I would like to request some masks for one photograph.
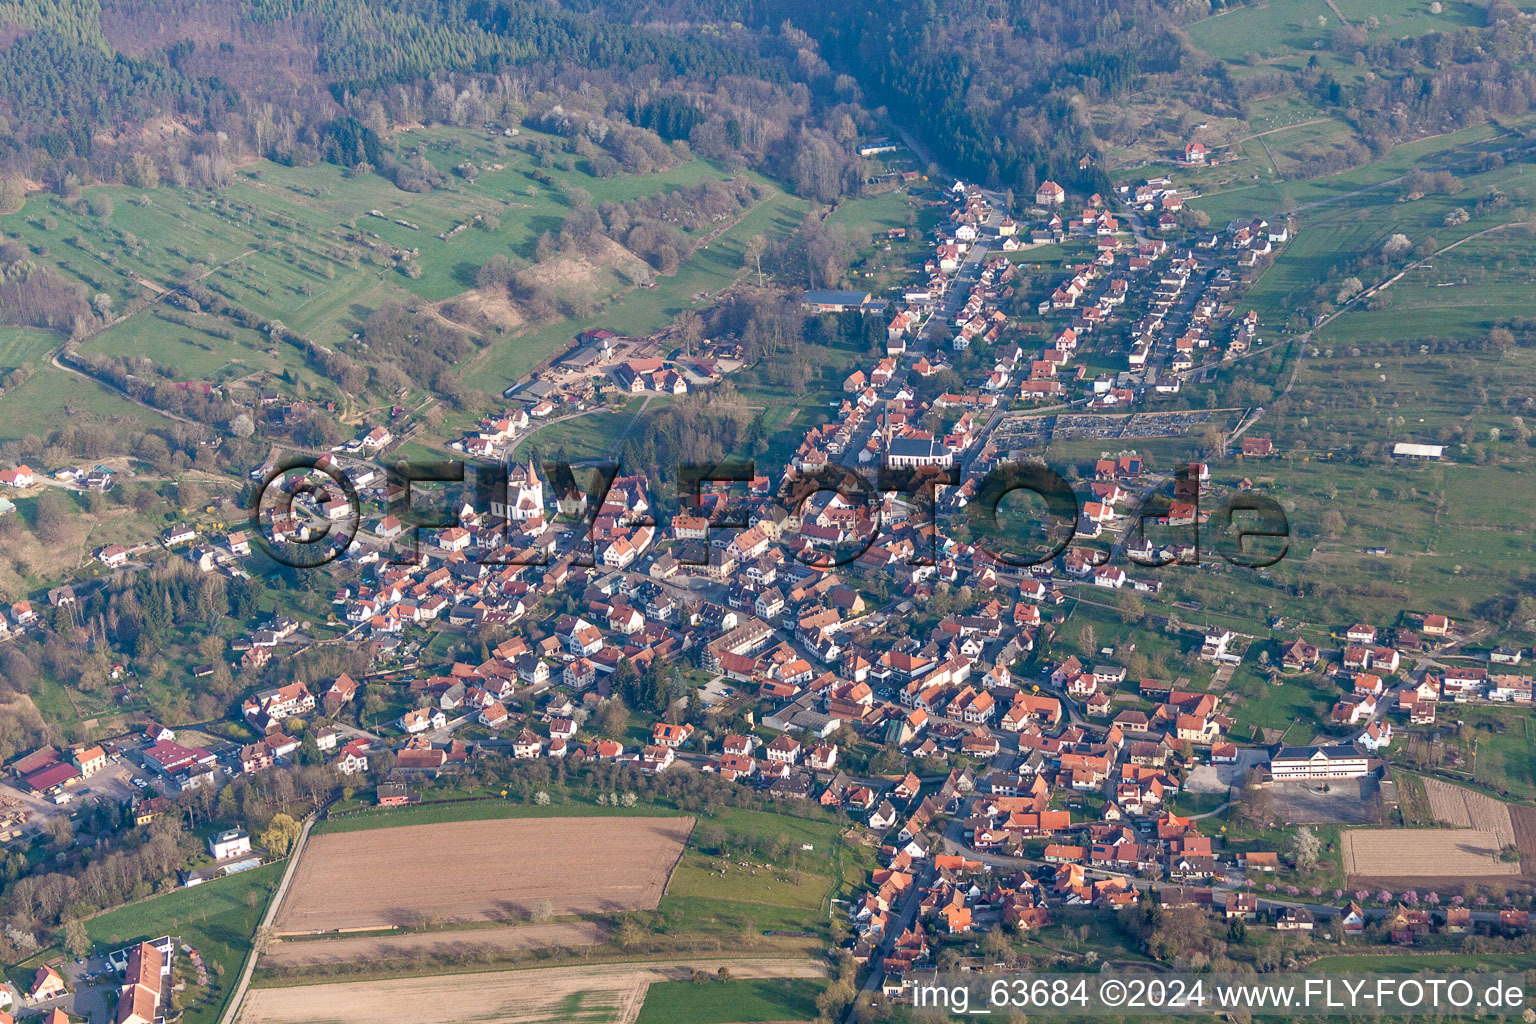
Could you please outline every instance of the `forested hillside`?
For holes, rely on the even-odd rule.
[[[101,9],[98,0],[0,0],[0,26],[7,25],[24,30],[45,30],[62,36],[74,44],[93,47],[105,51],[110,50],[100,22]]]
[[[1356,130],[1359,164],[1394,141],[1529,110],[1536,95],[1536,38],[1530,19],[1509,0],[1475,0],[1430,30],[1399,34],[1367,5],[1355,9],[1355,21],[1326,15],[1317,51],[1267,66],[1249,52],[1235,60],[1218,58],[1191,43],[1190,25],[1241,5],[1191,0],[1055,0],[1030,4],[1004,4],[989,0],[910,3],[892,0],[827,5],[799,0],[664,0],[619,8],[603,0],[566,0],[594,16],[679,24],[740,22],[797,48],[800,67],[816,87],[818,65],[829,68],[821,86],[851,75],[871,107],[881,105],[953,171],[1000,186],[1029,192],[1046,177],[1091,190],[1106,184],[1100,170],[1113,151],[1210,118],[1248,119],[1263,101],[1298,94]],[[1276,46],[1280,39],[1252,38],[1253,52]],[[1319,161],[1313,173],[1339,170],[1336,162]],[[1180,138],[1162,138],[1165,153]],[[1136,117],[1126,107],[1133,102],[1143,107]]]
[[[866,175],[853,149],[859,133],[894,126],[915,136],[945,169],[1027,194],[1048,177],[1089,192],[1107,187],[1106,167],[1167,151],[1192,124],[1214,118],[1241,125],[1272,99],[1297,96],[1351,128],[1353,142],[1316,162],[1315,174],[1362,161],[1395,141],[1460,123],[1523,113],[1536,101],[1536,32],[1510,0],[1478,0],[1456,17],[1400,37],[1372,17],[1333,25],[1290,61],[1263,63],[1252,54],[1217,56],[1192,41],[1192,27],[1213,13],[1206,0],[1059,0],[1025,5],[983,0],[827,4],[796,0],[665,0],[636,4],[597,0],[408,0],[385,6],[354,0],[6,0],[0,3],[0,43],[9,45],[0,78],[0,172],[53,185],[141,179],[147,169],[193,184],[222,186],[230,164],[253,155],[296,165],[326,160],[380,172],[411,191],[433,187],[433,171],[386,141],[395,127],[417,123],[516,123],[556,115],[593,160],[621,169],[648,137],[758,168],[823,203],[858,191]]]
[[[1062,0],[1037,4],[1001,4],[987,0],[907,3],[894,0],[849,4],[819,4],[796,0],[741,0],[716,17],[737,19],[764,30],[791,23],[832,69],[854,76],[874,103],[883,104],[956,171],[1000,185],[1031,191],[1045,177],[1096,184],[1095,175],[1078,164],[1096,148],[1088,117],[1091,106],[1114,100],[1132,89],[1157,87],[1188,66],[1174,25],[1207,11],[1204,2],[1167,4],[1141,0]],[[699,3],[691,12],[676,4],[659,5],[676,18],[703,18],[722,5]],[[1188,75],[1180,81],[1181,89],[1201,91],[1201,81]],[[1225,100],[1221,83],[1210,83],[1213,104]]]

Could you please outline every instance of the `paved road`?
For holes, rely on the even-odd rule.
[[[1134,240],[1138,245],[1146,243],[1149,239],[1146,233],[1145,226],[1139,211],[1133,206],[1127,206],[1126,211],[1126,218],[1130,226]]]
[[[950,176],[944,167],[938,163],[926,145],[904,126],[898,123],[895,127],[903,141],[926,167],[931,165],[939,171],[940,176]]]
[[[266,909],[257,930],[257,935],[270,928],[290,885],[313,826],[318,819],[320,810],[306,819],[289,857],[283,876]],[[257,949],[253,948],[246,956],[240,977],[217,1024],[231,1024],[236,1018],[249,984],[258,959]]]
[[[454,732],[460,727],[475,720],[479,711],[473,711],[468,714],[447,721],[443,727],[421,734],[427,737],[433,744],[450,742]]]
[[[925,860],[913,883],[908,889],[897,917],[888,921],[884,935],[872,954],[864,982],[854,1000],[850,1005],[844,1019],[844,1024],[854,1024],[856,1012],[860,1003],[869,1000],[871,994],[879,988],[885,973],[880,965],[884,957],[890,953],[896,938],[912,926],[922,901],[922,893],[933,883],[935,871],[931,860]]]

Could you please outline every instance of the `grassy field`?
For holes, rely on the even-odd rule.
[[[168,934],[195,948],[210,966],[210,986],[203,992],[191,986],[182,996],[188,1024],[206,1024],[217,1019],[239,973],[267,901],[280,878],[284,866],[275,864],[162,896],[158,896],[87,921],[86,930],[97,951],[110,951],[144,939],[153,939]]]
[[[733,850],[777,840],[782,841],[785,851],[779,861],[790,866],[827,875],[835,874],[841,845],[840,834],[844,826],[836,821],[824,821],[740,808],[728,808],[713,816],[700,818],[701,826],[690,842],[690,850],[696,850],[708,826],[720,832]],[[739,859],[762,859],[755,856]]]
[[[1412,271],[1390,287],[1391,304],[1380,310],[1353,309],[1335,322],[1320,336],[1326,340],[1358,342],[1481,337],[1499,323],[1536,314],[1536,300],[1529,260],[1536,251],[1536,238],[1526,229],[1510,229],[1476,238]]]
[[[1474,781],[1496,792],[1524,802],[1536,801],[1536,724],[1532,723],[1535,715],[1528,709],[1518,711],[1512,708],[1458,708],[1446,718],[1466,721],[1473,726],[1475,739]]]
[[[268,355],[272,343],[256,332],[247,330],[210,314],[190,315],[158,306],[147,312],[133,317],[97,334],[79,348],[81,353],[148,358],[158,365],[175,369],[179,378],[221,382],[260,370],[276,374],[285,369],[281,356]]]
[[[1200,195],[1188,204],[1209,214],[1214,224],[1222,224],[1239,217],[1276,214],[1289,210],[1299,210],[1303,227],[1318,215],[1307,209],[1315,204],[1337,202],[1362,189],[1391,191],[1386,184],[1416,166],[1432,168],[1455,164],[1488,149],[1498,149],[1513,140],[1491,141],[1504,134],[1496,125],[1480,124],[1399,144],[1380,159],[1352,169],[1309,179],[1285,178],[1280,167],[1293,172],[1295,159],[1311,143],[1315,143],[1321,128],[1308,122],[1326,119],[1324,113],[1301,96],[1259,101],[1254,117],[1253,129],[1266,134],[1241,142],[1241,152],[1247,159],[1196,171],[1176,169],[1179,178],[1199,188]],[[1339,78],[1349,64],[1328,69]]]
[[[52,332],[34,329],[10,328],[0,328],[0,372],[7,372],[29,364],[35,367],[45,362],[50,351],[58,346],[62,338]]]
[[[1110,601],[1100,593],[1073,595],[1077,596],[1067,607],[1067,616],[1052,643],[1051,659],[1060,659],[1072,653],[1087,663],[1102,662],[1111,657],[1100,652],[1105,648],[1117,648],[1117,657],[1129,661],[1119,650],[1129,643],[1135,643],[1135,656],[1146,659],[1144,665],[1138,660],[1134,667],[1126,665],[1132,677],[1173,678],[1177,675],[1190,677],[1192,688],[1203,690],[1211,675],[1209,667],[1189,660],[1186,639],[1150,630],[1128,621],[1118,610],[1087,602]]]
[[[1229,690],[1240,695],[1234,714],[1240,727],[1236,735],[1247,736],[1240,728],[1246,726],[1278,731],[1285,734],[1287,742],[1304,743],[1311,739],[1310,734],[1304,736],[1294,730],[1312,720],[1318,707],[1326,711],[1331,695],[1289,677],[1282,676],[1280,685],[1274,685],[1247,672],[1244,665],[1234,677],[1233,685]]]
[[[729,900],[811,910],[818,907],[826,897],[831,879],[824,875],[796,870],[779,871],[769,867],[739,867],[728,860],[689,853],[680,863],[668,887],[668,895],[681,900]]]
[[[678,813],[655,805],[637,803],[634,807],[604,807],[576,801],[566,804],[542,806],[509,802],[497,799],[477,799],[448,803],[432,804],[401,808],[375,809],[363,813],[321,822],[312,830],[316,835],[449,822],[519,818],[590,816],[651,816]]]
[[[728,809],[713,817],[701,818],[689,840],[688,848],[658,908],[665,930],[712,933],[781,931],[821,934],[826,928],[830,897],[852,891],[872,864],[872,851],[844,844],[839,824],[743,809]],[[725,854],[706,846],[715,835],[725,837]]]
[[[892,191],[869,197],[844,200],[827,218],[828,225],[842,225],[856,244],[861,244],[890,229],[907,227],[908,211],[916,211],[916,203],[903,191]]]
[[[1139,944],[1118,919],[1107,920],[1077,908],[1061,907],[1053,916],[1053,923],[1028,933],[1028,939],[1017,946],[1026,955],[1054,958],[1066,947],[1076,952],[1094,952],[1103,960],[1112,960],[1118,963],[1129,961],[1149,964],[1155,962],[1138,949]],[[1080,937],[1079,927],[1086,923],[1091,924],[1085,938]]]
[[[1266,182],[1211,194],[1191,203],[1221,223],[1236,216],[1275,215],[1288,208],[1295,210],[1299,225],[1296,235],[1245,298],[1245,303],[1257,307],[1268,323],[1284,318],[1297,303],[1312,299],[1312,289],[1339,268],[1365,254],[1378,252],[1389,234],[1404,233],[1414,244],[1432,237],[1439,247],[1522,216],[1520,203],[1536,193],[1536,182],[1527,182],[1517,161],[1479,174],[1470,167],[1472,158],[1487,148],[1510,144],[1489,142],[1499,129],[1483,125],[1398,146],[1381,160],[1353,170],[1308,181]],[[1459,194],[1435,193],[1410,202],[1398,202],[1404,189],[1390,182],[1413,168],[1453,169],[1464,187]],[[1494,189],[1508,197],[1509,204],[1479,208],[1476,198]],[[1463,223],[1451,225],[1447,218],[1461,210],[1468,215]]]
[[[1468,954],[1447,953],[1413,954],[1395,952],[1391,954],[1375,955],[1371,954],[1323,956],[1309,962],[1304,969],[1308,972],[1351,973],[1386,973],[1522,970],[1529,970],[1533,964],[1531,954],[1508,954],[1490,953]]]
[[[1517,413],[1535,395],[1524,349],[1482,352],[1481,331],[1448,331],[1424,314],[1413,325],[1423,344],[1356,332],[1349,325],[1379,323],[1379,312],[1346,316],[1311,343],[1289,396],[1270,405],[1260,433],[1274,438],[1285,458],[1215,469],[1218,474],[1250,478],[1254,488],[1280,500],[1291,525],[1290,547],[1282,562],[1265,572],[1196,573],[1169,568],[1156,573],[1166,586],[1162,599],[1220,609],[1247,622],[1246,632],[1261,631],[1282,615],[1314,643],[1318,624],[1360,621],[1391,622],[1408,606],[1473,618],[1482,610],[1502,619],[1492,603],[1520,591],[1536,548],[1530,539],[1536,486]],[[1502,276],[1513,291],[1527,243],[1522,229],[1492,235],[1510,245],[1507,256],[1470,242],[1466,248],[1490,258],[1479,273]],[[1447,444],[1446,461],[1434,465],[1393,462],[1386,454],[1397,440]],[[1290,709],[1273,705],[1289,697],[1252,695],[1272,705],[1261,724],[1280,725]]]
[[[1173,813],[1181,815],[1202,815],[1215,811],[1228,800],[1226,793],[1194,793],[1181,791],[1174,800]]]
[[[549,455],[560,452],[577,461],[612,455],[621,438],[640,429],[636,418],[659,411],[675,399],[669,395],[648,395],[630,399],[617,408],[594,410],[536,428],[519,440],[513,450],[514,458],[528,457],[535,450]]]
[[[703,983],[673,982],[654,983],[649,988],[636,1024],[745,1024],[774,1021],[809,1021],[817,1015],[816,996],[827,986],[824,981],[812,979],[762,979]]]
[[[1534,550],[1528,538],[1529,501],[1536,500],[1536,475],[1511,465],[1422,467],[1391,464],[1379,459],[1325,462],[1294,459],[1272,465],[1266,490],[1283,503],[1292,528],[1291,546],[1286,558],[1265,573],[1235,572],[1218,581],[1196,573],[1164,573],[1172,599],[1218,605],[1260,627],[1278,615],[1305,622],[1393,621],[1401,609],[1425,599],[1449,614],[1464,614],[1516,586]],[[1343,401],[1347,382],[1337,376],[1322,386]],[[1423,433],[1402,429],[1400,437],[1433,439],[1433,427]],[[1384,548],[1386,557],[1368,556],[1367,550]]]
[[[1313,49],[1313,44],[1326,41],[1326,25],[1334,23],[1335,18],[1322,0],[1270,0],[1265,4],[1239,7],[1188,26],[1186,31],[1197,46],[1216,57],[1233,62],[1241,61],[1246,54],[1256,53],[1262,56],[1275,56],[1290,51]]]
[[[1264,3],[1238,7],[1188,26],[1187,31],[1195,44],[1213,55],[1232,62],[1288,56],[1298,51],[1310,51],[1326,46],[1331,32],[1341,23],[1324,0],[1268,0]],[[1377,26],[1369,30],[1374,38],[1396,38],[1483,24],[1481,13],[1468,4],[1451,3],[1438,15],[1431,12],[1430,0],[1348,0],[1337,5],[1351,22],[1364,24],[1373,17]]]
[[[90,380],[40,363],[38,369],[23,383],[0,396],[0,441],[20,439],[30,434],[40,437],[76,417],[84,417],[100,423],[120,428],[125,435],[169,425],[170,421],[158,413],[138,405]]]
[[[500,391],[520,379],[530,369],[564,347],[579,331],[600,327],[639,337],[664,327],[685,309],[702,307],[706,299],[732,284],[743,274],[746,242],[755,235],[779,236],[797,228],[806,208],[805,202],[781,192],[760,203],[720,237],[685,260],[675,275],[657,277],[655,287],[630,289],[613,298],[607,306],[589,318],[536,327],[498,341],[470,363],[464,374],[479,389]]]

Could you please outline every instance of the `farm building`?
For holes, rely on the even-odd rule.
[[[879,310],[884,308],[886,304],[884,300],[876,300],[869,291],[820,290],[808,290],[803,293],[801,301],[802,307],[813,312],[843,312],[853,310]]]

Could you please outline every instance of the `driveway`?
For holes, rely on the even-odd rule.
[[[33,1002],[24,1000],[14,1012],[18,1018],[40,1017],[48,1011],[57,1008],[73,1016],[86,1018],[92,1024],[110,1024],[114,1016],[117,987],[110,977],[105,984],[93,983],[77,988],[56,999]]]
[[[73,1005],[69,1012],[74,1016],[87,1018],[93,1024],[107,1024],[115,1018],[117,986],[109,982],[108,984],[94,984],[76,990],[73,996]]]

